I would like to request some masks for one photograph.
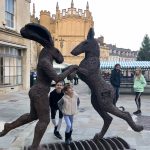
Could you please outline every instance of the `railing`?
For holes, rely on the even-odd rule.
[[[122,78],[121,81],[120,89],[120,93],[127,94],[133,94],[134,93],[133,84],[133,78]],[[147,80],[147,84],[144,90],[143,94],[150,94],[150,80]],[[105,78],[106,82],[110,83],[110,79],[109,78]]]

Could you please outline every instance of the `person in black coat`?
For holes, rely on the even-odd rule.
[[[119,97],[119,90],[121,82],[121,68],[120,64],[116,64],[114,67],[115,68],[111,71],[110,82],[111,84],[114,88],[115,92],[115,97],[113,101],[113,103],[115,106]]]
[[[78,83],[78,75],[76,74],[74,78],[74,85],[77,85]]]
[[[57,103],[63,96],[64,94],[62,91],[63,87],[63,83],[62,82],[58,82],[57,84],[56,82],[55,88],[50,94],[49,98],[49,102],[51,110],[51,116],[52,122],[54,125],[54,134],[57,138],[62,139],[62,137],[60,133],[59,132],[61,127],[63,115],[61,111],[59,109]],[[59,111],[59,120],[57,125],[55,118],[57,110]]]

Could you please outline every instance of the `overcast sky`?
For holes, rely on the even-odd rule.
[[[116,44],[117,47],[124,48],[128,48],[132,50],[138,50],[141,46],[141,42],[142,42],[145,35],[148,34],[150,38],[150,0],[88,0],[89,4],[89,8],[92,13],[93,18],[94,22],[94,26],[96,35],[95,37],[102,36],[100,35],[104,36],[104,42],[108,44]],[[52,13],[50,14],[55,14],[56,10],[56,4],[58,1],[59,5],[60,10],[69,8],[71,4],[71,0],[32,0],[31,7],[31,11],[32,9],[32,4],[34,1],[36,10],[36,16],[39,17],[39,14],[40,10],[48,10]],[[74,0],[74,7],[78,9],[86,9],[86,6],[87,0]]]

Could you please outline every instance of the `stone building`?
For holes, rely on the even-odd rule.
[[[89,28],[94,26],[94,24],[92,14],[89,9],[89,5],[87,1],[86,8],[86,10],[78,9],[74,7],[74,3],[73,0],[72,0],[71,5],[71,7],[66,10],[66,9],[59,10],[59,5],[57,2],[56,7],[56,13],[51,15],[50,11],[46,11],[46,10],[40,12],[40,19],[36,18],[35,17],[35,7],[33,3],[33,13],[31,16],[31,22],[39,23],[47,28],[51,33],[56,46],[62,53],[65,59],[65,63],[74,64],[79,64],[82,59],[83,59],[84,55],[85,54],[78,56],[75,57],[70,54],[70,52],[77,44],[86,39]],[[104,61],[109,60],[109,48],[104,42],[104,37],[102,36],[97,38],[100,48],[100,60]],[[39,50],[40,49],[36,43],[32,41],[32,48],[33,48],[32,52],[33,56],[31,60],[31,70],[34,70],[34,65],[36,68],[36,57],[38,56]]]
[[[135,61],[137,59],[138,51],[132,51],[129,49],[121,48],[117,48],[116,45],[108,44],[107,43],[107,47],[109,47],[109,53],[110,51],[109,57],[109,61]]]
[[[51,15],[51,13],[50,12],[45,10],[40,12],[40,24],[46,27],[51,33],[56,47],[61,51],[63,55],[65,60],[64,61],[65,63],[74,64],[79,64],[79,62],[83,59],[83,55],[81,55],[77,57],[72,56],[70,53],[71,50],[78,44],[82,41],[86,39],[88,31],[89,31],[90,27],[93,27],[94,24],[92,15],[89,9],[89,5],[87,1],[86,8],[86,10],[78,9],[74,7],[74,3],[73,0],[71,2],[71,7],[67,9],[64,9],[60,10],[58,2],[56,5],[56,14]]]
[[[21,37],[20,33],[20,29],[26,24],[30,22],[30,0],[0,0],[0,94],[3,93],[7,93],[11,91],[16,91],[20,89],[29,89],[30,79],[30,41],[25,39]]]
[[[30,60],[30,71],[33,72],[36,70],[37,63],[38,61],[39,54],[41,50],[41,48],[42,48],[40,44],[36,42],[31,40],[31,46],[30,57],[31,55]],[[39,20],[38,17],[35,17],[35,12],[36,14],[35,9],[35,5],[33,2],[33,7],[31,16],[30,17],[30,21],[31,23],[35,23],[39,24]]]
[[[75,8],[73,0],[71,2],[71,7],[67,9],[64,9],[60,10],[58,2],[56,5],[56,13],[52,14],[48,11],[44,10],[40,12],[40,16],[39,21],[35,16],[35,7],[33,3],[33,13],[31,16],[31,22],[39,23],[44,26],[51,32],[55,45],[62,53],[65,59],[65,63],[74,64],[79,64],[79,62],[83,59],[83,55],[77,56],[75,57],[70,54],[70,52],[77,44],[86,39],[87,33],[90,27],[93,27],[94,25],[92,14],[89,9],[89,5],[87,1],[85,10]],[[108,44],[104,43],[104,38],[105,37],[101,36],[97,38],[100,48],[100,60],[103,61],[125,61],[130,60],[128,61],[135,60],[136,58],[137,52],[126,49],[114,47],[112,44]],[[31,44],[32,49],[31,54],[32,52],[31,63],[31,70],[35,70],[39,52],[40,52],[40,47],[37,43],[32,41],[32,46]]]
[[[97,38],[97,41],[99,45],[100,49],[100,61],[108,61],[109,59],[109,52],[110,50],[106,43],[104,43],[104,38],[105,37],[101,36]]]
[[[116,45],[108,44],[104,43],[104,38],[105,37],[101,36],[97,38],[98,44],[99,42],[100,50],[100,60],[103,61],[117,61],[115,62],[122,61],[135,61],[137,57],[138,51],[133,51],[129,49],[121,48],[116,47]]]

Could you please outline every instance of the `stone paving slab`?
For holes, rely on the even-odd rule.
[[[111,125],[108,131],[104,137],[109,137],[118,136],[122,138],[128,142],[134,149],[139,150],[150,150],[150,130],[149,132],[150,124],[150,95],[142,95],[142,116],[132,116],[135,121],[140,124],[144,124],[145,130],[140,133],[134,132],[128,125],[125,121],[119,118],[113,116],[113,120]],[[101,130],[103,123],[102,119],[93,108],[90,102],[90,91],[84,83],[80,81],[78,85],[74,87],[80,97],[81,102],[79,111],[74,120],[74,125],[73,138],[74,140],[89,139],[93,138],[94,135]],[[3,124],[8,121],[9,122],[16,119],[21,115],[25,113],[29,112],[29,107],[30,105],[27,93],[28,92],[22,91],[21,92],[11,93],[7,95],[0,96],[0,132],[3,128]],[[0,138],[0,150],[19,150],[23,149],[24,145],[31,145],[33,137],[36,120],[35,122],[25,125],[14,130],[9,133],[5,136]],[[136,109],[134,99],[134,95],[121,95],[117,105],[119,106],[123,106],[132,114]],[[61,142],[63,141],[55,138],[53,134],[53,127],[52,123],[50,123],[42,139],[41,144],[48,143]],[[63,119],[61,133],[64,138],[65,128],[65,123]]]

